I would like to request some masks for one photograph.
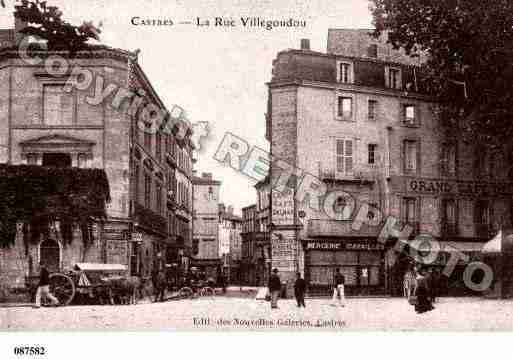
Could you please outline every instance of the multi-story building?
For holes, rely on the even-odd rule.
[[[223,264],[223,271],[227,281],[230,283],[241,283],[240,269],[242,250],[241,229],[242,231],[242,218],[239,216],[234,214],[233,206],[224,207],[226,206],[223,204],[219,204],[219,254]]]
[[[260,201],[258,205],[250,205],[242,209],[242,230],[241,234],[242,242],[242,252],[241,269],[243,282],[249,285],[258,286],[262,286],[267,285],[270,272],[270,249],[269,232],[263,230],[266,226],[264,217],[260,217],[262,212],[258,210],[260,205]]]
[[[507,171],[496,165],[510,159],[508,150],[493,152],[445,135],[435,115],[436,104],[423,89],[419,64],[423,59],[413,59],[391,48],[384,40],[371,38],[368,30],[329,30],[327,53],[310,51],[308,40],[304,40],[300,50],[287,50],[280,52],[275,60],[269,90],[266,136],[271,143],[271,154],[296,168],[286,187],[273,187],[271,196],[272,262],[280,271],[283,279],[291,281],[296,270],[303,273],[309,284],[310,292],[326,293],[332,280],[335,269],[340,268],[346,279],[348,294],[395,294],[399,292],[408,259],[396,256],[388,241],[384,244],[377,238],[383,226],[363,224],[358,230],[352,225],[359,208],[364,203],[381,212],[382,219],[371,211],[366,218],[382,223],[390,215],[413,228],[413,234],[426,233],[442,242],[442,250],[436,264],[446,264],[451,251],[457,250],[472,255],[499,225],[511,224],[511,189]],[[458,265],[446,286],[455,289],[462,287],[461,278],[463,266]],[[283,172],[274,160],[271,166],[271,179],[274,184]],[[310,186],[325,189],[329,195],[317,202],[316,192],[309,190]],[[314,193],[309,199],[305,193]]]
[[[268,176],[254,185],[257,193],[256,224],[255,240],[258,257],[256,260],[256,271],[261,279],[256,285],[266,285],[268,281],[271,270],[271,254],[270,231],[270,198],[271,194],[270,177]]]
[[[116,94],[138,92],[144,100],[164,112],[166,108],[137,61],[137,54],[104,46],[91,46],[74,54],[34,49],[31,53],[35,57],[28,61],[22,58],[14,41],[19,38],[17,31],[25,25],[16,19],[16,27],[8,37],[2,35],[4,47],[0,48],[0,162],[16,165],[23,164],[64,167],[99,168],[105,170],[109,182],[112,199],[107,208],[107,221],[95,225],[93,243],[86,248],[76,237],[67,245],[58,229],[44,236],[38,243],[30,244],[25,252],[21,239],[17,237],[14,247],[0,249],[0,281],[7,286],[23,286],[26,275],[37,274],[41,261],[54,271],[70,270],[77,262],[115,263],[127,265],[132,275],[148,275],[155,265],[162,266],[177,246],[182,248],[191,245],[168,234],[175,228],[167,222],[175,215],[174,198],[180,192],[175,190],[176,169],[187,168],[190,177],[192,143],[190,139],[192,132],[190,124],[180,120],[180,133],[187,133],[177,144],[175,131],[168,133],[160,131],[141,131],[138,114],[114,105]],[[64,84],[72,82],[71,73],[78,66],[92,77],[92,85],[83,91],[79,85],[68,91]],[[100,102],[93,98],[96,82],[100,80],[114,87],[113,95]],[[60,73],[53,67],[51,73],[45,63],[51,56],[58,57],[69,66],[70,71]],[[182,151],[185,163],[176,166],[169,159],[175,151]],[[183,235],[190,239],[191,220]],[[187,210],[190,216],[192,202],[189,197]]]
[[[211,277],[217,279],[218,274],[221,269],[219,251],[219,232],[218,228],[219,224],[219,198],[221,182],[213,179],[212,173],[202,173],[202,177],[193,176],[192,180],[193,188],[194,215],[193,218],[193,249],[191,263],[191,267],[195,267],[200,271],[205,273],[207,277]]]

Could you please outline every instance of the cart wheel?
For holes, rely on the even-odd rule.
[[[75,286],[73,280],[69,276],[59,273],[55,273],[50,275],[50,291],[59,301],[60,305],[68,305],[73,299],[75,295]]]
[[[189,287],[184,287],[180,289],[178,293],[180,297],[188,298],[192,298],[194,294],[192,289]]]
[[[205,287],[201,289],[200,296],[215,296],[215,290],[213,288],[209,287]]]

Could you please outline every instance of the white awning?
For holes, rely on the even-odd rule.
[[[502,230],[500,230],[496,236],[492,239],[484,244],[482,251],[485,253],[500,253],[502,250]]]
[[[77,270],[92,271],[125,271],[127,270],[127,266],[120,264],[98,263],[76,263],[75,265],[75,269]]]

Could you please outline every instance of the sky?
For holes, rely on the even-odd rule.
[[[227,166],[219,163],[213,157],[226,132],[230,132],[246,140],[250,145],[269,150],[269,144],[265,138],[265,116],[267,101],[267,82],[271,80],[272,61],[279,51],[291,48],[299,48],[300,39],[309,38],[311,50],[326,52],[328,28],[371,28],[371,17],[368,0],[219,0],[213,1],[199,0],[47,0],[48,5],[59,6],[65,20],[78,25],[83,21],[102,22],[101,42],[110,46],[132,51],[140,49],[139,62],[159,95],[170,110],[175,104],[185,109],[191,122],[207,121],[211,130],[195,165],[198,174],[211,171],[215,179],[222,181],[221,200],[227,205],[233,205],[236,212],[240,213],[241,208],[256,202],[255,181]],[[246,16],[280,20],[292,18],[306,21],[306,28],[276,28],[272,30],[241,27],[239,19]],[[0,28],[14,27],[12,15],[14,0],[5,0],[7,9],[0,8]],[[144,19],[171,19],[174,26],[133,26],[132,17]],[[237,21],[237,27],[212,27],[214,17],[231,18]],[[199,16],[201,22],[210,20],[211,26],[196,27],[195,22]],[[182,21],[193,21],[191,25],[177,24]]]

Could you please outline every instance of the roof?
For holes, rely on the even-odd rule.
[[[195,185],[221,185],[221,181],[211,179],[195,176],[193,176],[192,179],[192,183]]]
[[[76,263],[75,265],[75,269],[77,270],[92,271],[125,271],[127,270],[127,266],[120,264],[97,263]]]
[[[392,45],[387,43],[388,37],[388,32],[383,32],[379,38],[372,37],[373,29],[328,29],[327,52],[329,54],[359,58],[376,59],[368,55],[368,50],[371,45],[377,45],[377,59],[387,62],[399,63],[407,65],[420,65],[427,61],[427,54],[423,53],[418,57],[412,57],[406,54],[403,49],[394,49]]]

